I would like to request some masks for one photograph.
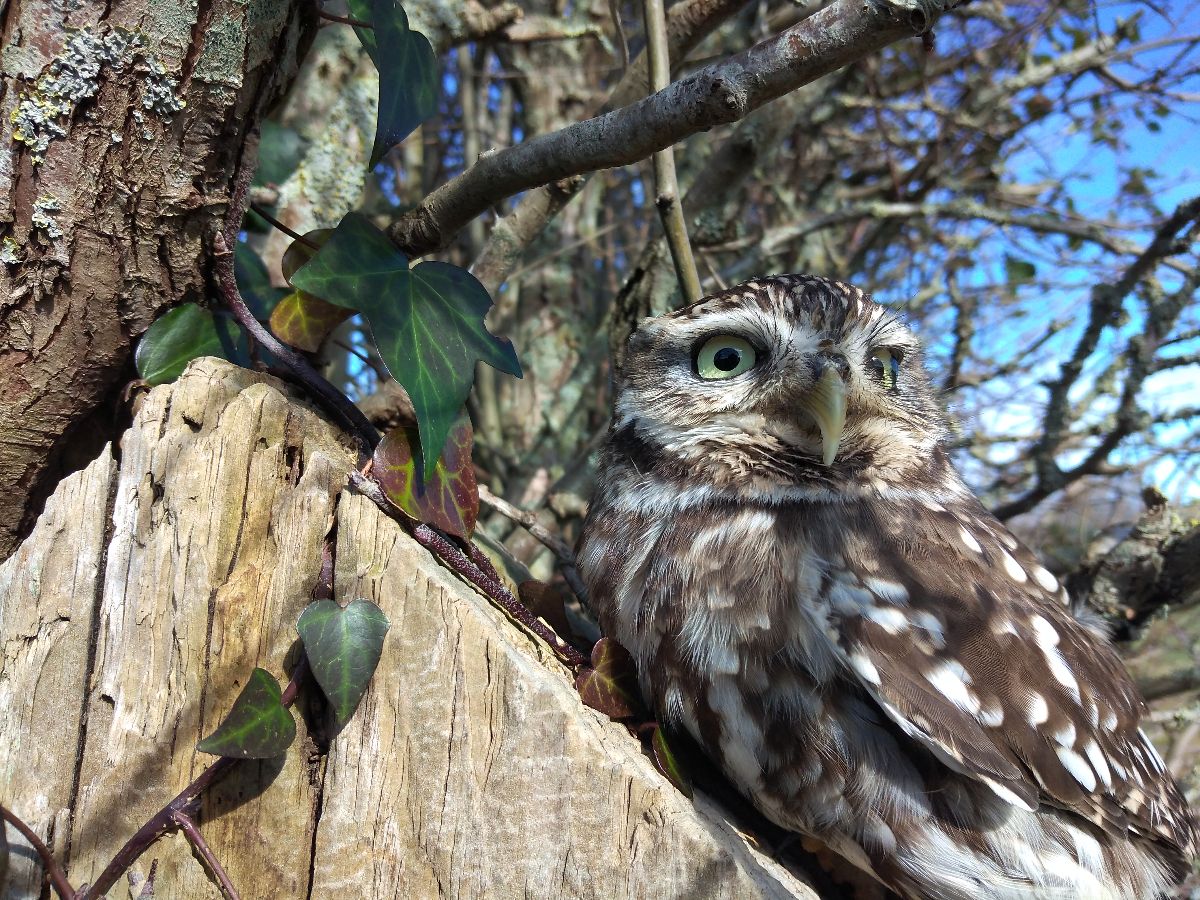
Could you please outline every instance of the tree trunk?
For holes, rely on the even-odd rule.
[[[304,720],[293,748],[278,761],[244,762],[205,797],[200,828],[244,898],[423,897],[816,897],[794,874],[750,846],[702,794],[694,805],[658,774],[627,730],[581,704],[568,674],[547,649],[444,569],[364,497],[342,488],[355,459],[331,427],[270,378],[206,358],[193,364],[177,383],[152,390],[119,445],[119,463],[108,450],[60,485],[29,537],[0,570],[0,802],[25,818],[53,849],[76,887],[92,881],[124,841],[214,759],[194,750],[197,740],[213,731],[257,664],[283,681],[295,658],[297,618],[307,604],[320,567],[323,540],[336,517],[335,599],[365,597],[379,603],[391,623],[381,663],[359,710],[322,756]],[[134,867],[143,876],[158,858],[155,899],[220,896],[180,835],[158,841]],[[13,831],[9,900],[37,897],[42,869]]]
[[[240,166],[253,165],[254,143],[246,139],[292,79],[315,26],[314,4],[300,0],[119,0],[63,4],[55,0],[13,0],[0,6],[4,76],[0,104],[6,149],[0,159],[0,385],[0,560],[30,526],[60,475],[95,455],[98,436],[112,430],[106,405],[133,374],[130,362],[135,340],[162,311],[184,301],[203,301],[209,292],[209,240],[223,216],[232,178]]]

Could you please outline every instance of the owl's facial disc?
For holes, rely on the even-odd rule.
[[[846,383],[835,367],[829,365],[824,370],[814,387],[801,398],[800,405],[816,422],[822,435],[822,461],[827,468],[835,460],[846,420]]]

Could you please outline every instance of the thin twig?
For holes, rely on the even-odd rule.
[[[656,195],[655,204],[660,216],[684,301],[689,304],[701,298],[700,281],[688,234],[680,196],[672,147],[668,146],[652,154],[652,161]],[[663,0],[643,0],[643,5],[651,81],[650,94],[664,90],[670,82],[670,67],[665,9]]]
[[[344,341],[335,338],[330,340],[330,344],[350,354],[360,360],[372,370],[381,381],[389,379],[391,375],[381,363],[369,354],[361,351]]]
[[[263,219],[270,225],[285,234],[315,251],[320,249],[319,245],[310,239],[290,228],[268,213],[257,203],[251,202],[249,206],[250,210]]]
[[[533,513],[519,508],[492,493],[488,488],[480,484],[478,491],[481,502],[522,527],[546,547],[557,557],[563,577],[580,600],[586,602],[587,592],[577,569],[575,557],[569,546],[560,538],[540,523]]]
[[[561,638],[555,632],[539,619],[505,587],[486,557],[480,563],[472,559],[479,551],[469,544],[466,552],[456,546],[446,537],[424,523],[414,523],[398,511],[375,482],[352,470],[349,474],[349,481],[359,493],[368,498],[386,514],[401,524],[415,540],[431,552],[456,574],[476,587],[505,611],[508,615],[548,644],[569,667],[578,668],[590,665],[590,660]]]
[[[211,871],[227,900],[241,900],[240,895],[230,880],[228,875],[210,848],[200,832],[194,820],[185,811],[177,810],[172,813],[172,821],[181,830]]]
[[[76,892],[46,845],[32,829],[12,811],[0,804],[0,820],[11,824],[31,845],[41,861],[52,886],[63,900],[73,900],[76,896]]]

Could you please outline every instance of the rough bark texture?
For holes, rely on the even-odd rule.
[[[4,76],[0,96],[4,149],[0,154],[0,385],[0,559],[10,552],[62,471],[72,467],[71,450],[100,430],[101,407],[133,373],[129,363],[135,338],[166,308],[185,301],[204,301],[208,283],[206,249],[214,224],[222,218],[232,176],[243,161],[247,135],[293,77],[315,23],[313,4],[299,0],[116,0],[108,3],[13,0],[0,6],[0,40]]]
[[[319,570],[321,543],[337,513],[335,596],[375,599],[392,622],[380,668],[357,714],[322,758],[304,726],[287,757],[272,763],[245,763],[206,800],[200,827],[244,897],[816,897],[797,877],[751,848],[703,796],[693,805],[658,775],[627,731],[580,703],[565,669],[489,603],[443,570],[391,520],[342,485],[353,458],[331,428],[272,379],[208,359],[195,362],[177,384],[152,390],[119,445],[119,463],[108,451],[60,484],[29,538],[0,569],[0,797],[47,839],[76,886],[93,879],[123,841],[212,760],[192,749],[220,721],[255,664],[284,679],[299,617]],[[155,898],[218,897],[218,892],[180,837],[158,842],[137,866],[141,874],[158,858]],[[9,898],[37,897],[41,870],[12,832]]]

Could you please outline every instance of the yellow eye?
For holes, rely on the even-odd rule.
[[[899,355],[886,348],[880,348],[872,352],[870,364],[873,371],[886,390],[896,391],[901,360]]]
[[[756,352],[749,342],[739,337],[728,335],[718,335],[706,341],[701,347],[695,358],[696,373],[704,380],[729,379],[741,374],[754,367],[757,361]]]

